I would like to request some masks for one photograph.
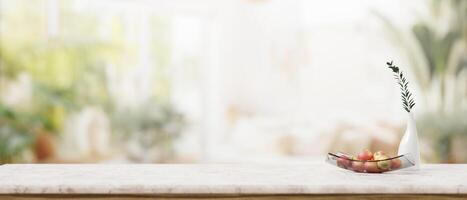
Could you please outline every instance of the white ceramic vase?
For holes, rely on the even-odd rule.
[[[419,169],[420,167],[420,155],[418,138],[416,124],[413,116],[412,113],[408,113],[407,116],[407,126],[406,131],[400,142],[398,151],[398,155],[407,155],[410,160],[414,162],[415,166],[414,165],[413,169]]]

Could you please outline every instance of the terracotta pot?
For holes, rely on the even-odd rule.
[[[53,134],[48,133],[44,131],[39,131],[36,136],[35,140],[34,149],[34,153],[37,161],[40,162],[50,159],[54,157],[56,149],[55,148],[55,141],[52,135]]]

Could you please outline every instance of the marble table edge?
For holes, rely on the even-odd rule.
[[[325,184],[315,183],[277,184],[273,183],[269,184],[209,184],[205,183],[193,184],[174,183],[168,184],[156,184],[152,183],[146,184],[140,183],[136,184],[132,183],[116,183],[103,185],[102,183],[48,183],[46,179],[45,181],[32,183],[28,182],[15,183],[10,181],[9,183],[2,182],[0,178],[0,195],[42,194],[77,195],[83,194],[112,195],[186,195],[194,194],[199,195],[312,195],[335,194],[428,194],[451,195],[467,195],[467,179],[454,184],[445,184],[447,185],[425,183],[418,185],[400,184],[402,185],[381,185],[371,186],[363,184],[361,185],[356,184],[351,186],[347,184]],[[338,173],[346,173],[345,171],[335,168]],[[462,169],[467,166],[463,164]]]
[[[307,195],[330,194],[437,194],[456,195],[458,194],[467,195],[467,188],[463,187],[427,188],[423,188],[423,190],[419,190],[415,188],[392,188],[388,189],[383,187],[373,188],[363,187],[343,188],[338,186],[328,187],[320,187],[318,188],[302,186],[281,186],[277,187],[269,186],[221,186],[217,187],[209,186],[201,186],[197,187],[189,186],[179,186],[161,187],[153,186],[151,187],[139,185],[131,186],[107,187],[87,185],[89,186],[67,186],[37,187],[27,186],[0,186],[0,194],[116,194],[134,194],[157,195],[184,195],[188,194],[209,195],[261,195]]]

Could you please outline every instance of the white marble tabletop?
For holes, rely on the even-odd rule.
[[[191,165],[171,164],[143,164],[123,165],[107,164],[103,165],[93,164],[9,164],[0,166],[0,194],[167,194],[171,195],[182,194],[332,194],[340,193],[357,194],[467,194],[467,165],[422,165],[421,170],[415,171],[409,169],[380,174],[365,174],[346,171],[330,165],[324,163],[274,165],[275,164],[195,164]]]

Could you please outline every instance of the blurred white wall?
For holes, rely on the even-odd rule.
[[[422,5],[423,1],[383,1],[357,0],[307,1],[303,0],[283,1],[256,0],[200,1],[101,1],[97,3],[87,2],[98,10],[106,8],[106,12],[122,12],[127,15],[162,16],[170,20],[170,74],[172,85],[172,100],[187,116],[191,123],[189,132],[179,144],[181,151],[199,156],[204,161],[223,161],[247,159],[251,157],[274,157],[280,154],[280,141],[288,137],[294,137],[294,148],[301,149],[320,144],[324,134],[332,130],[341,123],[348,123],[367,128],[378,122],[399,123],[404,117],[399,100],[399,92],[391,75],[384,65],[386,61],[393,60],[404,69],[407,63],[390,42],[374,12],[381,13],[403,27],[418,17],[413,13]],[[135,36],[144,47],[144,33]],[[325,147],[313,147],[325,151]]]

